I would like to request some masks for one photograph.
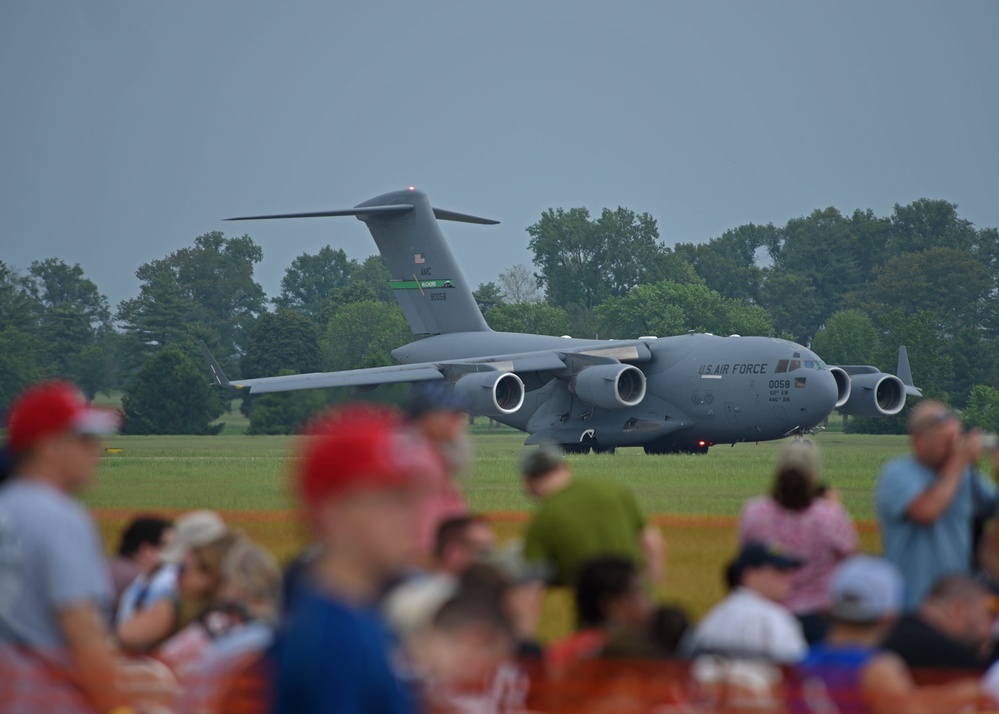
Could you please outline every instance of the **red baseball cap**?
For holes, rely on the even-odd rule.
[[[114,433],[117,429],[120,421],[116,411],[92,408],[78,388],[67,382],[53,381],[39,384],[29,388],[16,398],[9,412],[8,429],[8,444],[12,453],[17,454],[28,450],[43,438],[70,431],[77,433],[98,435]]]
[[[439,455],[427,442],[405,426],[398,413],[359,404],[337,410],[316,422],[307,432],[310,436],[304,447],[304,453],[296,474],[299,495],[304,504],[314,504],[323,499],[359,490],[378,489],[416,489],[443,476],[443,464]]]

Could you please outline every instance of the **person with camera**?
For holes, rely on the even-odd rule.
[[[891,460],[881,472],[875,491],[875,503],[885,557],[900,568],[906,583],[905,612],[914,611],[925,598],[933,584],[943,575],[970,572],[973,560],[973,531],[975,524],[995,513],[997,506],[997,487],[975,467],[987,448],[982,434],[978,430],[965,431],[958,417],[943,404],[935,401],[923,401],[910,412],[908,426],[911,442],[911,454]],[[999,469],[999,450],[992,448],[993,469]]]

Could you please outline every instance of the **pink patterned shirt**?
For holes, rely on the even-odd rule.
[[[857,550],[858,538],[856,528],[849,515],[840,503],[824,498],[816,498],[808,509],[796,512],[784,509],[770,495],[750,500],[744,507],[739,520],[738,530],[740,543],[755,541],[777,543],[790,553],[804,561],[804,565],[793,574],[791,592],[783,604],[796,615],[828,610],[829,604],[828,588],[833,572],[840,561]]]

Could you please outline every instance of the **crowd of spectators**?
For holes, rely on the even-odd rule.
[[[110,561],[91,515],[74,497],[94,479],[102,435],[115,431],[116,414],[90,407],[74,387],[50,382],[26,391],[13,404],[6,433],[10,467],[0,483],[0,712],[316,712],[527,712],[539,675],[558,686],[599,662],[612,672],[639,662],[682,663],[683,678],[660,711],[762,710],[796,712],[949,712],[999,709],[999,668],[995,667],[998,540],[983,525],[997,509],[997,487],[976,466],[985,456],[981,434],[963,429],[957,416],[938,402],[922,401],[910,413],[911,453],[885,465],[874,489],[883,556],[860,554],[857,530],[834,488],[822,482],[819,447],[805,438],[789,441],[777,461],[769,494],[747,501],[740,516],[731,560],[721,574],[729,593],[696,623],[679,607],[656,602],[666,578],[666,543],[631,491],[618,480],[574,477],[571,466],[556,450],[530,449],[519,464],[524,488],[538,503],[521,541],[500,544],[488,518],[472,513],[460,487],[472,463],[461,400],[437,386],[415,390],[408,413],[362,405],[339,408],[311,424],[294,465],[295,494],[313,541],[283,572],[271,554],[210,510],[191,511],[173,519],[146,513],[129,522]],[[548,644],[539,640],[545,594],[549,588],[571,588],[576,621],[573,631]],[[931,683],[918,681],[919,670],[950,673]],[[619,691],[607,711],[625,710]]]

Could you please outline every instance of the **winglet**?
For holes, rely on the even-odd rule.
[[[236,386],[229,382],[221,368],[211,353],[204,341],[199,340],[199,346],[212,374],[213,385],[229,388],[236,388]]]
[[[900,345],[899,350],[896,374],[906,387],[906,394],[910,396],[922,397],[922,392],[914,386],[906,348],[904,345]]]

